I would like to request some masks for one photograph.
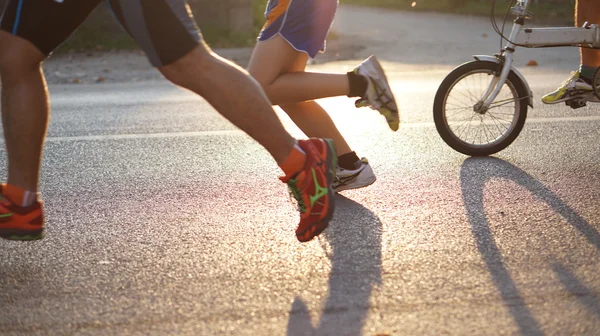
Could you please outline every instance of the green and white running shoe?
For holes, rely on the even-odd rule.
[[[555,104],[577,98],[583,98],[591,95],[588,101],[598,101],[594,94],[592,85],[588,83],[580,77],[580,71],[571,72],[571,77],[553,92],[549,93],[542,97],[542,102],[546,104]]]
[[[356,107],[369,107],[378,111],[385,117],[389,127],[394,131],[398,130],[400,121],[399,112],[395,98],[391,89],[384,71],[380,64],[375,56],[371,56],[354,69],[354,73],[366,77],[368,82],[366,92],[364,96],[356,101]]]
[[[332,185],[333,191],[336,193],[345,190],[362,188],[371,185],[376,181],[376,177],[366,158],[361,158],[360,165],[356,169],[352,170],[345,169],[338,166],[336,170],[336,175],[333,180]]]

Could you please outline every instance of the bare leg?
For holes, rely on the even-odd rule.
[[[249,67],[250,74],[254,76],[264,88],[271,101],[278,101],[283,96],[287,102],[279,105],[285,111],[299,128],[309,137],[329,138],[333,139],[338,155],[342,155],[352,151],[327,112],[317,103],[311,100],[325,97],[348,94],[348,80],[346,75],[308,73],[304,72],[308,59],[308,55],[294,49],[284,40],[279,35],[269,40],[259,43],[255,48]],[[272,95],[280,98],[273,99]]]
[[[207,45],[201,44],[188,54],[172,64],[159,68],[165,77],[174,83],[198,94],[207,100],[222,115],[266,148],[276,161],[281,164],[290,153],[295,143],[295,139],[286,131],[257,82],[241,68],[211,52]]]
[[[305,55],[308,60],[307,54],[295,50],[281,36],[277,35],[269,40],[257,43],[249,64],[249,72],[260,82],[274,106],[286,103],[293,103],[337,96],[347,95],[349,91],[349,82],[346,74],[313,73],[293,69],[292,68],[300,55]]]
[[[290,103],[279,105],[290,117],[299,128],[309,137],[330,138],[334,140],[337,153],[340,156],[352,152],[351,148],[341,134],[330,116],[323,107],[314,101],[306,101],[304,102]],[[298,52],[298,57],[295,65],[293,66],[292,71],[299,72],[304,71],[308,58],[307,54]]]
[[[0,30],[0,75],[2,82],[1,102],[3,127],[6,147],[8,156],[8,183],[29,191],[38,191],[39,177],[42,151],[48,123],[49,113],[48,93],[41,66],[44,56],[30,42]]]
[[[575,21],[577,26],[582,26],[586,21],[595,24],[600,24],[600,1],[594,0],[577,0],[575,10]],[[600,67],[600,50],[585,48],[581,48],[581,64],[592,67]]]

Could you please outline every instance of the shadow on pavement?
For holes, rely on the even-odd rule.
[[[357,203],[341,195],[336,195],[336,213],[324,235],[330,246],[331,253],[330,257],[332,265],[329,277],[329,295],[326,301],[320,320],[316,326],[312,325],[309,309],[300,297],[296,297],[292,305],[287,330],[289,336],[324,334],[347,335],[360,335],[370,307],[370,298],[374,286],[381,283],[381,267],[382,257],[381,252],[382,224],[378,217],[368,209]]]
[[[472,157],[465,160],[461,168],[460,177],[462,195],[471,229],[477,246],[500,293],[506,306],[509,310],[523,334],[532,335],[543,335],[539,325],[528,308],[515,283],[503,262],[503,258],[490,229],[483,202],[485,184],[489,179],[501,178],[513,181],[525,188],[563,217],[575,228],[593,245],[600,249],[600,236],[599,232],[542,183],[524,171],[513,165],[500,159],[492,157],[478,158]],[[582,285],[564,267],[555,264],[552,268],[556,272],[568,291],[582,289]],[[583,304],[597,308],[598,302],[589,302],[589,297]]]
[[[591,289],[588,288],[577,279],[576,276],[563,265],[557,262],[552,264],[552,269],[555,273],[568,292],[570,294],[574,297],[590,312],[600,317],[600,303],[594,295]]]

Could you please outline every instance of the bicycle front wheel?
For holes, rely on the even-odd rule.
[[[517,138],[525,123],[527,111],[528,92],[522,80],[511,70],[497,97],[488,108],[482,108],[481,100],[490,86],[498,77],[499,65],[493,62],[485,61],[471,61],[456,68],[444,79],[437,91],[434,103],[434,121],[438,132],[444,141],[453,149],[466,155],[475,156],[482,156],[494,154],[506,148]]]

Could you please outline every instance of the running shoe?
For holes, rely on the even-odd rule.
[[[306,162],[304,168],[293,176],[280,178],[283,182],[287,183],[291,193],[298,203],[298,208],[300,212],[300,221],[296,231],[296,237],[301,242],[308,242],[318,235],[326,229],[334,211],[334,204],[332,184],[337,164],[337,158],[333,141],[329,139],[321,139],[311,138],[311,139],[298,141],[298,145],[306,154]]]
[[[338,166],[336,170],[336,175],[333,184],[333,191],[336,193],[345,190],[362,188],[371,185],[376,181],[376,177],[367,159],[368,158],[361,158],[360,166],[353,170],[348,170]]]
[[[571,72],[571,77],[558,88],[554,91],[542,97],[542,102],[546,104],[554,104],[570,100],[576,98],[582,98],[591,95],[590,101],[598,101],[594,94],[592,85],[588,83],[580,77],[580,71]]]
[[[16,205],[0,194],[0,237],[9,240],[36,240],[44,238],[44,220],[42,206],[42,201],[37,201],[33,205],[26,207],[21,207]]]
[[[382,67],[375,56],[370,56],[357,67],[353,70],[355,74],[361,75],[368,79],[367,89],[365,95],[357,100],[355,104],[357,108],[362,107],[369,107],[377,111],[385,117],[389,127],[394,131],[398,131],[400,122],[399,111],[395,98],[391,89],[384,71]]]

